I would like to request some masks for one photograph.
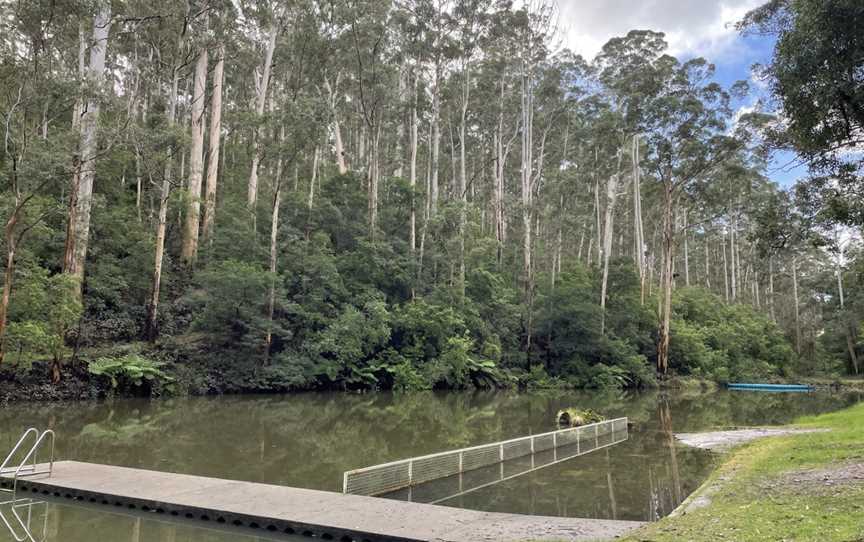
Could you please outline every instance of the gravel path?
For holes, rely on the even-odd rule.
[[[771,428],[751,428],[747,429],[693,433],[678,433],[674,436],[684,444],[703,449],[720,452],[725,451],[735,446],[761,438],[794,434],[826,431],[822,429]]]

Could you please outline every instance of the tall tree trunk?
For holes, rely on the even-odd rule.
[[[69,216],[67,226],[64,260],[64,272],[76,276],[79,280],[78,291],[80,295],[88,246],[93,187],[98,146],[98,129],[100,102],[99,97],[91,95],[81,113],[79,156],[77,160],[70,199]],[[102,87],[111,18],[110,3],[103,0],[98,6],[94,21],[89,66],[87,72],[88,84],[97,89]]]
[[[256,78],[256,115],[260,121],[264,113],[272,66],[272,62],[279,27],[274,23],[268,30],[268,38],[260,77]],[[257,202],[258,190],[258,169],[261,157],[261,127],[255,129],[253,136],[253,153],[252,164],[248,183],[247,200],[247,206],[252,210]]]
[[[379,199],[380,157],[381,123],[376,121],[376,125],[369,127],[372,132],[372,139],[368,175],[369,181],[368,198],[370,236],[373,240],[376,235]]]
[[[526,317],[526,340],[525,349],[529,365],[532,341],[533,323],[533,293],[534,285],[532,251],[533,247],[532,226],[534,174],[533,135],[533,123],[534,109],[533,84],[530,66],[523,59],[521,78],[522,140],[521,193],[523,232],[523,267]],[[537,168],[538,174],[542,172],[542,164]]]
[[[673,278],[673,270],[675,239],[674,185],[671,180],[665,180],[663,185],[664,205],[662,251],[663,255],[661,278],[662,287],[661,294],[660,327],[659,331],[657,368],[660,373],[666,374],[668,367],[668,363],[670,339],[670,332]]]
[[[204,242],[208,244],[212,243],[215,225],[216,200],[218,179],[221,133],[222,96],[223,92],[225,47],[221,44],[217,51],[217,59],[213,74],[209,135],[209,146],[207,160],[207,171],[205,195],[205,210],[202,231],[203,229]]]
[[[855,327],[844,321],[846,343],[855,376],[859,374],[859,366],[855,340]],[[841,248],[836,261],[836,272],[841,318],[846,319],[845,310],[845,297],[842,274],[842,264],[843,252]]]
[[[596,235],[597,262],[599,266],[602,261],[602,249],[603,245],[602,238],[601,208],[600,191],[600,184],[595,174],[594,193],[594,210],[596,227],[595,231]]]
[[[733,222],[730,234],[730,254],[731,262],[730,260],[731,276],[731,299],[734,303],[737,299],[738,287],[737,260],[736,239],[737,217]]]
[[[345,154],[337,108],[337,92],[341,75],[336,75],[335,82],[335,89],[327,78],[324,79],[325,88],[328,94],[328,106],[329,104],[332,119],[331,123],[333,132],[337,168],[340,175],[344,175],[348,172],[345,160]],[[414,106],[416,109],[416,97]],[[416,80],[415,82],[415,93],[416,91]]]
[[[416,216],[416,199],[415,195],[417,182],[418,129],[417,96],[418,88],[418,78],[415,72],[413,80],[413,86],[410,125],[410,170],[409,181],[411,189],[411,204],[409,224],[410,230],[410,247],[412,259],[417,247]]]
[[[198,247],[201,203],[201,194],[204,160],[204,109],[208,56],[207,49],[202,49],[198,56],[195,72],[191,108],[191,144],[189,166],[189,176],[188,191],[181,256],[181,261],[187,269],[192,269],[196,263]]]
[[[769,276],[768,293],[768,297],[767,301],[769,306],[769,312],[771,320],[776,323],[774,288],[774,261],[773,256],[769,256]]]
[[[147,314],[145,326],[145,336],[150,342],[155,341],[158,334],[158,307],[160,299],[161,279],[167,230],[168,207],[173,175],[173,155],[176,149],[170,147],[167,153],[161,189],[157,227],[154,251],[154,263],[152,285],[150,296],[147,306]],[[169,129],[173,128],[176,120],[177,111],[180,59],[182,55],[184,38],[182,35],[178,43],[177,58],[173,66],[167,108],[167,122]]]
[[[800,303],[798,290],[797,257],[793,256],[792,261],[792,268],[794,307],[794,312],[796,340],[795,344],[797,353],[800,356],[802,352],[802,335],[800,321]]]
[[[703,236],[705,265],[704,267],[705,279],[705,285],[706,289],[711,290],[710,267],[710,256],[709,243],[707,235]]]
[[[307,204],[307,208],[310,213],[310,216],[314,205],[314,197],[318,168],[319,157],[320,151],[318,146],[316,145],[313,152],[313,160]]]
[[[440,82],[441,76],[440,71],[440,67],[436,67],[436,72],[432,98],[431,139],[432,158],[431,165],[430,207],[430,216],[433,217],[437,214],[437,210],[439,195],[439,171],[440,149]]]
[[[141,153],[139,144],[135,143],[135,167],[136,189],[136,210],[139,224],[142,220],[141,206],[142,202],[142,186],[143,180],[141,162]]]
[[[729,274],[727,254],[726,243],[725,238],[722,243],[723,268],[724,274],[724,287],[725,299],[727,303],[730,301]]]
[[[633,172],[632,177],[633,183],[634,205],[634,259],[636,263],[640,279],[640,302],[644,306],[645,298],[646,264],[645,259],[645,246],[644,229],[642,211],[640,154],[639,151],[639,135],[634,135],[632,139],[632,145],[631,156]]]
[[[276,175],[274,182],[274,189],[271,219],[270,246],[270,256],[269,269],[271,276],[271,280],[268,295],[268,320],[265,341],[265,365],[269,360],[270,352],[272,345],[272,332],[275,307],[276,274],[277,268],[278,246],[278,229],[279,213],[281,202],[281,180],[283,169],[283,162],[280,157],[277,162]],[[284,125],[281,130],[281,137],[284,138]]]
[[[459,192],[460,209],[459,220],[459,237],[460,241],[459,256],[459,286],[460,296],[464,298],[465,292],[465,277],[466,273],[465,260],[465,244],[467,209],[467,181],[466,154],[467,140],[466,136],[467,128],[467,116],[469,104],[471,74],[470,63],[466,61],[464,71],[464,85],[462,91],[462,103],[459,129],[460,149]]]
[[[86,50],[87,52],[87,33],[86,26],[83,21],[79,25],[79,34],[78,65],[78,76],[82,84],[86,81],[87,77]],[[84,105],[83,104],[83,93],[79,93],[74,106],[72,118],[72,124],[73,128],[79,128]]]
[[[607,183],[605,217],[603,239],[603,251],[601,293],[600,305],[601,311],[601,333],[605,334],[606,304],[609,270],[609,265],[612,249],[612,241],[614,233],[614,216],[618,189],[621,161],[623,154],[619,151],[618,158],[618,166],[615,173],[609,179]]]
[[[683,238],[684,260],[685,286],[690,287],[691,284],[690,279],[689,256],[688,231],[687,222],[688,214],[686,208],[683,212]]]

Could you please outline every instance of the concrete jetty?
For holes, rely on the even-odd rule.
[[[220,524],[348,542],[402,541],[407,542],[443,542],[545,540],[607,540],[621,536],[640,526],[642,522],[554,517],[494,513],[314,490],[71,461],[54,462],[52,475],[40,475],[18,479],[18,492],[22,497],[38,494]],[[12,482],[7,476],[0,484],[8,488]]]

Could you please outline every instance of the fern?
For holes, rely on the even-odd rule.
[[[107,377],[110,381],[113,388],[117,388],[121,381],[127,382],[133,386],[139,386],[146,381],[154,381],[169,382],[174,380],[159,368],[165,363],[148,359],[135,354],[129,354],[121,357],[102,357],[88,363],[88,372],[94,375]]]

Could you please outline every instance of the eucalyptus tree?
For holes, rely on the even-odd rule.
[[[204,142],[206,119],[204,114],[205,108],[205,96],[208,68],[208,43],[204,40],[200,40],[196,57],[190,110],[191,120],[191,138],[187,202],[185,216],[181,260],[188,269],[192,269],[197,259],[200,224],[201,202],[201,191],[204,172]],[[194,30],[196,34],[207,34],[209,23],[209,15],[205,14],[198,22],[200,26]]]
[[[454,41],[459,44],[459,66],[461,82],[461,91],[459,95],[459,165],[458,200],[460,204],[459,225],[459,291],[463,298],[465,294],[465,243],[468,197],[467,154],[468,141],[467,139],[468,115],[471,99],[471,92],[474,85],[472,74],[474,59],[478,53],[479,45],[487,32],[488,11],[492,0],[457,0],[453,10],[454,27],[456,27]]]
[[[283,0],[275,0],[264,2],[246,2],[242,4],[242,20],[249,24],[248,30],[256,44],[261,50],[260,64],[256,67],[254,75],[255,91],[254,112],[259,119],[264,115],[268,94],[271,87],[271,78],[273,67],[273,60],[279,35],[283,32],[287,7]],[[251,168],[248,181],[247,204],[252,210],[256,204],[258,197],[258,170],[261,159],[260,131],[256,127],[253,131],[253,144]]]
[[[804,185],[820,196],[826,208],[834,208],[833,214],[845,222],[859,225],[864,224],[864,193],[861,188],[864,163],[859,152],[864,140],[864,87],[860,74],[864,66],[864,46],[860,38],[860,29],[864,23],[864,10],[859,0],[773,0],[751,11],[738,26],[744,33],[766,35],[777,39],[770,62],[762,68],[761,75],[768,84],[787,121],[774,129],[773,140],[777,146],[793,149],[806,159],[814,174]]]
[[[392,52],[390,46],[392,35],[390,28],[390,20],[393,14],[393,9],[389,2],[380,0],[346,0],[345,6],[346,10],[345,15],[349,21],[349,31],[355,88],[355,97],[358,101],[364,127],[371,139],[368,160],[365,169],[367,183],[369,227],[370,236],[374,238],[377,225],[379,201],[379,187],[381,176],[381,143],[384,124],[390,104],[390,92],[394,78],[394,71],[388,60]]]
[[[184,70],[193,58],[194,48],[190,46],[191,24],[202,12],[190,4],[184,9],[175,10],[172,17],[168,17],[169,25],[151,37],[151,43],[156,53],[157,62],[167,68],[168,79],[161,83],[165,88],[164,105],[165,119],[164,135],[166,142],[164,164],[159,185],[158,198],[159,203],[154,244],[154,256],[150,294],[146,303],[146,316],[144,328],[144,336],[151,340],[155,340],[158,334],[158,315],[162,285],[162,278],[168,228],[169,199],[175,184],[175,156],[183,139],[182,128],[178,129],[177,124],[179,93],[179,83]],[[151,173],[150,179],[155,179]]]
[[[77,121],[80,127],[80,140],[78,152],[73,161],[74,172],[71,181],[66,240],[63,268],[65,272],[78,278],[79,283],[83,282],[85,263],[89,239],[94,182],[96,174],[96,162],[99,154],[98,143],[99,120],[101,103],[104,98],[106,84],[104,75],[111,23],[111,5],[109,1],[103,0],[96,3],[93,17],[92,36],[88,43],[90,54],[84,78],[84,94],[81,118]]]
[[[730,93],[712,80],[713,67],[700,57],[683,63],[662,53],[666,44],[661,40],[652,40],[650,46],[641,49],[647,57],[643,69],[656,92],[641,104],[644,120],[640,123],[646,133],[647,166],[660,188],[662,195],[660,289],[657,369],[662,373],[666,372],[668,364],[675,254],[679,229],[678,217],[682,196],[689,192],[697,191],[702,184],[711,182],[719,167],[740,152],[744,146],[743,135],[744,121],[740,119],[736,131],[730,134],[729,125],[733,117]],[[642,39],[636,32],[627,36]]]

